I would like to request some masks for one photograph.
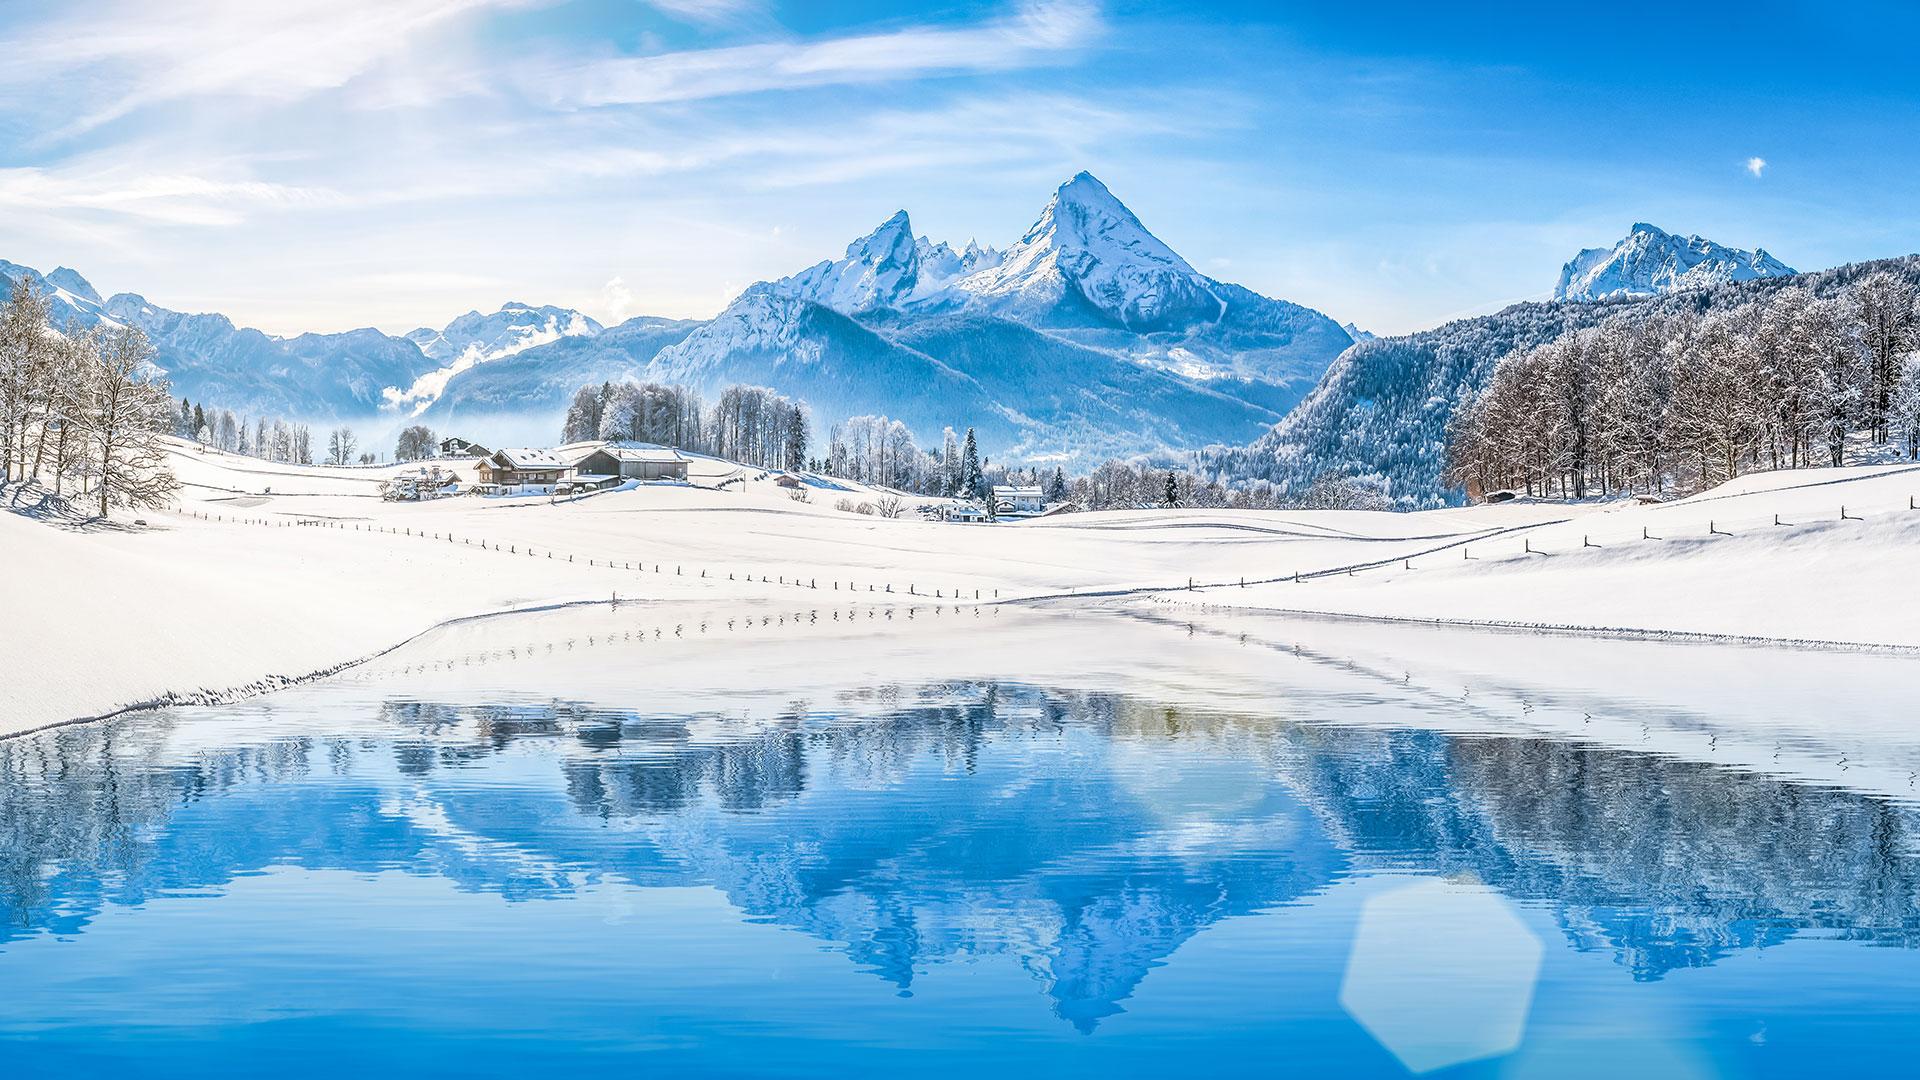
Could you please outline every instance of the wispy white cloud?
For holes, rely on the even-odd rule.
[[[764,190],[855,181],[916,170],[965,168],[1024,169],[1056,182],[1086,164],[1091,146],[1116,140],[1203,131],[1232,118],[1213,119],[1177,98],[1151,104],[1128,97],[1097,101],[1066,94],[1015,92],[996,96],[970,95],[923,108],[827,109],[804,116],[783,115],[722,120],[702,115],[668,122],[656,117],[583,114],[498,133],[495,142],[452,148],[420,191],[388,191],[383,198],[550,192],[608,181],[709,176],[705,190]],[[498,153],[499,143],[521,147],[519,156]]]
[[[537,6],[546,0],[233,0],[192,0],[165,4],[123,3],[114,9],[67,13],[47,22],[21,26],[0,47],[10,58],[0,84],[40,84],[69,74],[84,74],[90,84],[109,89],[64,130],[66,135],[86,131],[150,105],[217,93],[289,102],[338,87],[407,51],[421,34],[477,10]]]
[[[709,25],[735,23],[747,17],[762,14],[765,6],[762,0],[645,0],[648,6],[672,17],[688,22]]]
[[[940,74],[999,71],[1030,66],[1094,42],[1105,26],[1098,8],[1087,0],[1040,0],[1009,17],[959,27],[931,26],[802,42],[775,42],[598,61],[581,65],[549,65],[537,73],[537,81],[557,103],[585,106],[666,103],[765,91],[890,80]]]
[[[1748,159],[1745,165],[1746,170],[1752,174],[1756,179],[1760,178],[1768,163],[1763,158],[1756,156]]]
[[[243,222],[251,211],[266,208],[318,207],[341,204],[345,200],[336,192],[321,188],[294,186],[250,180],[226,180],[188,173],[146,171],[132,166],[112,165],[97,169],[84,165],[59,169],[27,168],[0,169],[0,210],[23,210],[54,214],[77,211],[106,212],[157,224],[180,225],[228,225]]]

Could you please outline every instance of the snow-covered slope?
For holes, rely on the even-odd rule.
[[[420,327],[404,336],[434,360],[451,361],[473,353],[487,361],[566,336],[591,337],[603,331],[601,324],[575,310],[546,305],[536,307],[517,302],[509,302],[492,314],[483,314],[476,310],[456,318],[440,331]]]
[[[525,440],[551,439],[569,400],[580,386],[648,377],[648,365],[661,349],[679,342],[703,322],[638,316],[593,335],[567,335],[457,372],[449,377],[442,391],[418,413],[436,428],[452,428],[458,420],[471,437],[500,441],[500,418],[518,417],[533,423]],[[527,431],[527,425],[507,425],[510,431]]]
[[[535,307],[511,301],[496,312],[485,316],[476,310],[460,316],[439,331],[421,327],[405,335],[430,358],[443,362],[443,367],[420,375],[410,386],[382,388],[384,404],[411,415],[420,415],[438,399],[454,376],[473,367],[567,337],[591,338],[603,332],[603,326],[578,311],[548,305]]]
[[[1732,249],[1696,235],[1679,238],[1647,223],[1636,223],[1626,237],[1609,249],[1585,249],[1563,267],[1553,296],[1557,300],[1595,300],[1624,295],[1653,295],[1767,277],[1787,276],[1797,272],[1761,250]]]
[[[168,442],[187,514],[146,512],[154,527],[69,530],[0,510],[0,547],[17,567],[7,608],[41,616],[0,620],[0,733],[95,714],[176,691],[225,688],[326,668],[379,651],[449,618],[571,600],[696,600],[732,619],[748,604],[819,606],[825,631],[835,580],[882,584],[875,597],[925,605],[934,587],[1003,599],[1200,584],[1153,594],[1164,600],[1421,619],[1459,619],[1920,646],[1920,577],[1911,573],[1920,515],[1906,508],[1920,474],[1902,466],[1760,474],[1690,500],[1656,506],[1563,506],[1529,502],[1412,514],[1174,510],[1078,513],[1010,526],[964,527],[835,511],[836,481],[819,479],[810,503],[793,502],[766,472],[698,458],[692,485],[661,485],[503,512],[493,499],[383,503],[377,484],[400,470],[288,466]],[[1164,668],[1217,705],[1223,685],[1269,667],[1233,643],[1220,671]],[[1515,671],[1510,646],[1490,637],[1461,646]],[[181,598],[227,615],[182,627]],[[768,677],[764,664],[727,651],[713,662]],[[794,670],[777,669],[763,685],[792,694]],[[1104,654],[1101,670],[1136,670],[1135,662]],[[898,626],[862,641],[893,640],[910,623],[902,611]],[[667,571],[625,571],[636,558]],[[892,680],[898,667],[875,662],[868,667]],[[819,655],[809,666],[827,671],[834,657]],[[968,640],[983,637],[968,615]]]
[[[918,314],[875,309],[859,319],[783,290],[779,283],[757,283],[713,320],[657,354],[647,372],[654,381],[686,384],[709,396],[735,381],[768,386],[805,400],[818,430],[852,416],[884,412],[928,440],[945,426],[974,427],[997,461],[1045,458],[1089,466],[1104,457],[1180,449],[1243,438],[1281,415],[1278,410],[1186,377],[1058,338],[1031,327],[983,314]]]

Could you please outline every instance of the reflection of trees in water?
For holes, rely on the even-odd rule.
[[[1354,729],[1185,710],[1117,696],[979,684],[896,692],[874,719],[830,721],[798,710],[759,724],[720,716],[659,718],[569,704],[471,707],[397,701],[379,707],[387,736],[294,736],[176,755],[166,719],[77,727],[0,743],[0,887],[10,930],[78,932],[105,902],[134,903],[170,889],[208,887],[280,862],[320,869],[408,869],[517,899],[567,895],[583,881],[609,876],[642,885],[711,883],[745,913],[839,943],[858,965],[906,989],[928,964],[960,956],[1007,955],[1035,973],[1061,1016],[1086,1029],[1117,1010],[1150,968],[1215,921],[1293,901],[1332,881],[1346,864],[1474,875],[1518,897],[1553,903],[1575,943],[1614,949],[1637,976],[1649,977],[1813,927],[1889,944],[1917,943],[1914,814],[1879,799],[1684,762],[1539,740]],[[461,782],[510,748],[557,757],[556,785]]]
[[[1114,1012],[1152,965],[1216,920],[1296,898],[1330,879],[1336,856],[1324,843],[1307,843],[1308,869],[1290,868],[1299,853],[1272,846],[1254,861],[1242,835],[1233,844],[1173,844],[1162,837],[1175,823],[1144,811],[1101,760],[1102,731],[1134,704],[1109,697],[1076,698],[987,685],[966,702],[906,707],[878,719],[821,725],[791,715],[750,739],[697,745],[686,721],[607,717],[582,726],[577,738],[594,751],[563,763],[568,794],[583,815],[640,820],[659,851],[694,877],[721,889],[740,910],[842,944],[853,961],[905,989],[924,966],[957,956],[1010,955],[1049,986],[1058,1013],[1085,1029]],[[1249,761],[1266,805],[1253,808],[1257,820],[1298,818],[1300,809]],[[1078,746],[1035,753],[1034,739],[1056,740],[1075,727],[1086,736]],[[1297,819],[1265,833],[1296,843],[1307,831]]]
[[[6,912],[0,942],[30,931],[79,932],[105,903],[136,904],[165,889],[228,879],[231,869],[205,873],[221,860],[219,852],[160,854],[168,843],[164,828],[181,807],[217,798],[236,790],[304,775],[317,741],[304,737],[201,751],[190,765],[154,765],[173,725],[150,717],[144,727],[125,722],[74,726],[0,742],[0,905]]]
[[[1563,928],[1578,944],[1613,948],[1637,978],[1708,963],[1732,950],[1780,941],[1803,929],[1834,930],[1849,938],[1909,946],[1920,944],[1919,824],[1914,809],[1849,791],[1799,784],[1696,762],[1542,740],[1320,728],[1290,748],[1282,771],[1347,849],[1366,864],[1449,873],[1469,872],[1517,897],[1550,902],[1560,910]]]

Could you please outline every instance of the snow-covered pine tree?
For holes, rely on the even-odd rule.
[[[991,494],[987,489],[978,454],[975,430],[970,426],[966,434],[962,451],[956,495],[966,498],[985,499]]]
[[[784,468],[791,470],[804,469],[807,459],[806,455],[810,438],[810,426],[804,404],[796,403],[788,413],[784,447]]]

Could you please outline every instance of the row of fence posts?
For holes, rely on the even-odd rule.
[[[1844,504],[1840,506],[1838,521],[1863,521],[1864,517],[1849,512]],[[1710,518],[1707,535],[1732,536],[1730,531],[1717,529],[1717,520]],[[1544,551],[1537,551],[1531,547],[1531,537],[1523,537],[1523,554],[1552,554]],[[1590,534],[1582,534],[1582,548],[1599,549],[1603,546],[1591,541]],[[1658,541],[1667,538],[1651,536],[1649,527],[1643,525],[1641,540]],[[1771,523],[1775,526],[1791,527],[1798,523],[1784,522],[1776,512]],[[1920,510],[1920,497],[1910,495],[1908,510]],[[1462,544],[1461,549],[1463,561],[1471,561],[1470,545]],[[1406,557],[1403,561],[1403,569],[1412,570],[1411,559]],[[1296,584],[1304,580],[1299,572],[1295,570],[1292,578]],[[1349,568],[1347,576],[1352,576],[1355,569]],[[1241,587],[1245,587],[1245,580],[1243,576],[1240,581]]]
[[[1717,528],[1717,519],[1709,519],[1708,535],[1730,536],[1735,534]],[[369,526],[366,531],[413,536],[412,530],[376,529]],[[1864,520],[1862,516],[1849,514],[1844,504],[1840,507],[1839,520]],[[1530,537],[1523,537],[1523,554],[1551,554],[1532,549]],[[188,512],[197,518],[225,521],[224,516],[197,512]],[[1649,527],[1643,525],[1641,539],[1646,542],[1666,539],[1652,536]],[[1582,534],[1582,548],[1598,548],[1602,546],[1592,542],[1589,534]],[[1920,509],[1920,497],[1909,495],[1909,510]],[[1779,513],[1774,513],[1772,525],[1790,527],[1795,523],[1782,522]],[[1471,561],[1470,545],[1462,544],[1461,549],[1463,561]],[[276,524],[259,519],[239,519],[234,520],[270,526]],[[921,596],[915,583],[908,586],[909,595]],[[1195,591],[1200,587],[1190,576],[1186,588]],[[1410,557],[1403,559],[1403,569],[1409,571],[1413,568]],[[1305,580],[1297,569],[1291,577],[1298,584]],[[933,598],[946,599],[945,591],[937,588]],[[963,599],[963,590],[955,588],[952,599]],[[982,590],[973,589],[973,599],[982,599]],[[1243,574],[1237,582],[1242,589],[1248,585]],[[818,589],[817,579],[809,579],[809,588]],[[340,523],[321,523],[324,527],[341,528]],[[622,564],[625,570],[634,570],[634,563],[629,562]],[[508,554],[517,554],[517,545],[509,545]],[[856,583],[848,581],[848,591],[857,591]],[[785,575],[780,575],[777,582],[782,585],[788,584]],[[676,576],[683,576],[684,566],[676,566]],[[479,545],[484,551],[489,545],[484,538]],[[998,599],[1000,590],[992,589],[992,598]],[[598,559],[589,559],[589,566],[598,566]],[[887,584],[884,591],[892,594],[894,586]],[[1348,568],[1348,576],[1353,576],[1358,568]],[[449,532],[445,538],[451,544],[455,539]],[[796,588],[801,584],[797,575],[792,583]],[[759,582],[768,584],[766,575],[762,574]],[[645,565],[643,561],[639,566],[639,572],[645,573]],[[736,580],[735,574],[730,571],[728,581]],[[837,580],[832,584],[835,591],[841,587]],[[655,573],[662,572],[661,564],[656,564]],[[608,560],[607,566],[615,569],[615,562]],[[575,556],[568,555],[567,562],[575,562]],[[700,577],[707,578],[707,571],[703,568]],[[362,531],[361,526],[355,523],[354,531]],[[528,555],[533,557],[535,553],[530,545]],[[875,592],[875,585],[869,584],[869,592]],[[434,533],[431,538],[438,540],[441,534]],[[496,543],[491,550],[498,551],[500,546]],[[548,558],[553,559],[554,553],[549,549]],[[419,535],[425,539],[427,535],[423,530]],[[753,576],[748,574],[746,580],[752,582]],[[280,527],[286,527],[288,523],[278,523]],[[471,539],[464,542],[471,547]]]
[[[353,530],[412,537],[416,535],[409,526],[401,529],[364,527],[355,522]],[[306,522],[271,522],[261,519],[234,518],[234,522],[254,524],[270,527],[288,527]],[[175,510],[203,520],[226,521],[225,516],[195,511]],[[614,560],[607,560],[605,564],[609,569],[635,570],[635,564],[629,561],[617,564]],[[314,521],[310,523],[326,528],[343,529],[343,523]],[[915,583],[908,586],[908,595],[923,596]],[[956,587],[952,592],[952,599],[963,599],[964,590]],[[946,589],[935,589],[934,598],[947,599]],[[806,588],[818,590],[817,578],[809,578]],[[972,589],[974,600],[983,599],[983,589]],[[675,565],[675,576],[684,576],[684,565]],[[517,544],[509,544],[507,554],[517,554]],[[801,579],[796,575],[790,585],[801,588]],[[992,599],[999,599],[1000,589],[990,589]],[[778,584],[789,585],[785,575],[778,575]],[[600,566],[600,560],[589,558],[589,567]],[[653,572],[662,574],[664,565],[656,563]],[[848,591],[857,591],[857,583],[848,581]],[[892,584],[887,584],[883,591],[888,594],[895,592]],[[451,545],[456,539],[450,532],[444,538]],[[482,539],[479,545],[482,550],[488,550],[488,541]],[[417,536],[428,540],[429,534],[423,529]],[[441,534],[436,532],[429,537],[436,541],[442,539]],[[566,562],[575,563],[577,557],[569,553]],[[638,572],[647,572],[643,561],[638,564]],[[708,578],[708,570],[702,569],[699,574],[702,579]],[[463,546],[472,546],[472,538],[462,541]],[[550,548],[546,556],[551,560],[556,556]],[[841,583],[837,580],[832,583],[833,589],[838,590]],[[528,552],[529,557],[537,556],[531,545]],[[877,592],[876,586],[870,583],[868,592]],[[759,582],[768,584],[766,575],[762,574]],[[495,542],[491,549],[497,552],[501,547]],[[736,580],[735,574],[730,572],[729,581]],[[753,576],[748,574],[746,580],[752,582]]]

